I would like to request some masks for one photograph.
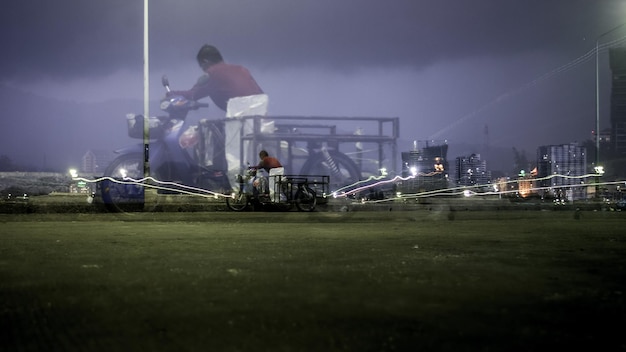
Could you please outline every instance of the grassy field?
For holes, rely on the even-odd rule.
[[[626,213],[596,212],[419,212],[263,213],[57,214],[0,215],[0,351],[325,351],[445,351],[626,350]]]

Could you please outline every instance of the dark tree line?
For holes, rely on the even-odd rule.
[[[9,157],[5,155],[0,155],[0,171],[16,171],[17,167]]]
[[[54,170],[43,170],[39,168],[32,166],[24,165],[16,163],[8,156],[0,153],[0,172],[11,172],[15,171],[30,172],[36,172],[45,171],[54,172]]]

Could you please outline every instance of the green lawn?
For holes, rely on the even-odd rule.
[[[583,212],[578,219],[573,212],[417,212],[261,213],[57,214],[0,215],[0,351],[334,351],[477,351],[592,350],[626,350],[626,217],[626,213]]]

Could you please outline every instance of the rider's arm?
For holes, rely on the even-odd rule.
[[[198,100],[206,97],[210,95],[211,91],[211,87],[210,82],[207,75],[202,75],[198,80],[189,90],[181,91],[174,91],[168,92],[167,96],[178,95],[182,96],[189,100]]]
[[[262,159],[256,167],[257,170],[266,170],[264,171],[268,172],[264,161]]]

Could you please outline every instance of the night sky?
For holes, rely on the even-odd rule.
[[[227,61],[247,66],[270,98],[270,114],[401,117],[401,150],[411,149],[411,140],[444,139],[451,143],[483,143],[488,125],[488,140],[493,147],[523,149],[533,155],[538,145],[567,143],[589,139],[595,126],[595,42],[600,39],[601,127],[609,127],[608,95],[610,84],[607,47],[623,45],[626,28],[601,36],[626,21],[626,2],[619,0],[431,0],[376,1],[372,0],[239,0],[225,1],[183,0],[177,1],[151,0],[149,22],[151,100],[164,95],[159,78],[166,73],[175,89],[186,89],[202,74],[195,61],[196,50],[204,43],[217,45]],[[0,85],[55,100],[84,103],[105,102],[120,98],[143,99],[143,1],[25,0],[3,4],[0,21],[2,47]],[[0,118],[0,154],[13,154],[15,139],[9,138],[17,112],[4,110]],[[99,148],[106,148],[114,139],[94,136],[90,140]],[[223,113],[213,106],[207,116],[218,117]],[[48,147],[49,155],[57,151]]]

